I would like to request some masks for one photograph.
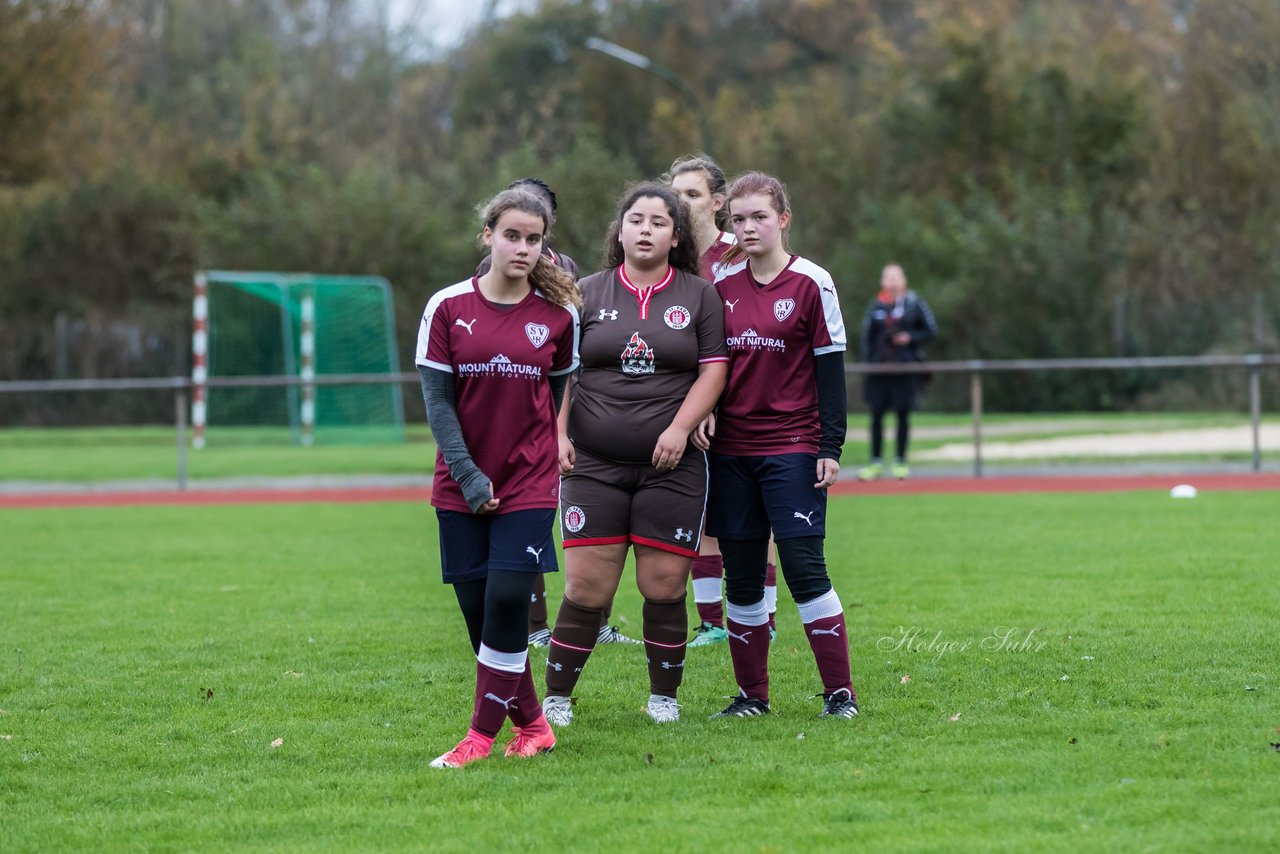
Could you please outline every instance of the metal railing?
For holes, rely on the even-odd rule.
[[[1147,369],[1158,370],[1193,368],[1242,369],[1248,371],[1249,405],[1252,434],[1252,471],[1261,471],[1261,369],[1280,366],[1280,355],[1255,354],[1239,356],[1147,357],[1078,359],[967,360],[888,364],[847,363],[846,375],[885,374],[968,374],[970,379],[970,404],[974,452],[973,477],[982,477],[983,376],[992,373]],[[174,391],[178,489],[186,489],[187,477],[188,393],[194,384],[189,376],[149,378],[0,381],[0,394],[152,390]],[[325,374],[306,380],[298,376],[260,376],[212,377],[207,380],[207,387],[278,387],[312,385],[420,384],[416,371],[382,374]]]

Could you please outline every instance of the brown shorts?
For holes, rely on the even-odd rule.
[[[626,543],[642,545],[689,557],[697,557],[706,510],[707,466],[705,453],[690,446],[674,471],[659,473],[651,464],[627,464],[602,459],[580,448],[576,449],[575,469],[561,479],[561,528],[564,547]]]

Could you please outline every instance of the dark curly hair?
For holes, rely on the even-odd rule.
[[[693,239],[691,216],[687,206],[670,187],[655,182],[645,182],[631,186],[620,201],[613,221],[610,225],[603,244],[601,266],[603,270],[621,266],[625,260],[623,248],[619,240],[622,222],[628,211],[642,198],[659,198],[663,203],[672,219],[677,242],[668,255],[668,263],[674,268],[696,276],[700,275],[698,251]]]

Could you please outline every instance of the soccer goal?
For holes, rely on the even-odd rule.
[[[326,385],[312,382],[319,376],[341,374],[386,374],[399,372],[390,284],[382,277],[270,273],[209,270],[196,273],[193,312],[193,445],[204,448],[209,430],[233,440],[253,442],[334,443],[402,441],[404,437],[403,395],[399,383]],[[216,377],[298,377],[302,384],[230,386],[208,385]]]

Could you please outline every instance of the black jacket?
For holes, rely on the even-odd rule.
[[[936,337],[938,331],[935,318],[927,303],[912,291],[908,291],[897,306],[878,297],[869,304],[861,328],[861,357],[864,362],[916,362],[925,360],[921,346]],[[903,345],[893,344],[892,339],[895,334],[904,331],[911,335],[910,343]]]

